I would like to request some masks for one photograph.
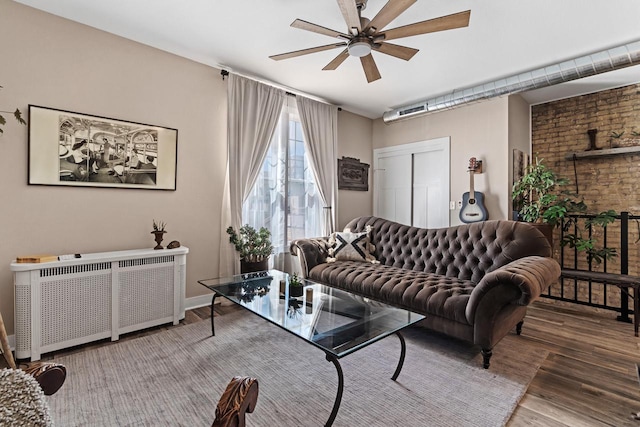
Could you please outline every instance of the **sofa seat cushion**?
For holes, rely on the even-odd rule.
[[[322,263],[312,268],[309,272],[308,278],[312,280],[345,290],[393,305],[426,315],[435,315],[465,324],[469,324],[465,312],[466,307],[475,284],[468,280],[377,264],[378,265],[354,261],[337,261],[332,263]]]

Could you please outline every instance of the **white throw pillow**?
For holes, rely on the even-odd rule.
[[[370,262],[375,264],[379,263],[372,254],[376,247],[371,243],[369,235],[372,226],[367,226],[366,231],[361,233],[352,233],[349,228],[341,232],[332,233],[329,240],[330,247],[328,251],[329,255],[326,262],[334,262],[337,260],[344,260]]]

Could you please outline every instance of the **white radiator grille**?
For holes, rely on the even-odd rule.
[[[188,247],[162,251],[163,255],[151,249],[82,255],[82,259],[49,262],[45,265],[12,263],[11,267],[15,274],[15,318],[16,358],[23,359],[39,360],[42,352],[48,352],[105,338],[118,339],[120,334],[170,322],[177,324],[184,316],[185,270]]]
[[[40,276],[43,277],[57,276],[71,274],[76,274],[80,273],[97,271],[102,270],[111,270],[111,263],[102,262],[104,263],[99,263],[85,264],[70,266],[61,267],[45,268],[40,270]]]
[[[147,258],[124,260],[119,262],[119,267],[122,268],[137,266],[147,265],[151,264],[168,263],[174,263],[174,256],[160,256],[159,257]]]
[[[120,271],[118,281],[120,285],[119,297],[120,315],[120,327],[127,327],[132,325],[145,323],[155,319],[172,317],[174,309],[174,272],[173,263],[169,266],[139,269],[133,269],[129,271]]]
[[[30,310],[16,310],[15,320],[16,353],[24,352],[28,352],[31,347],[31,337],[30,333],[31,327],[31,315]],[[27,284],[20,286],[16,286],[15,293],[15,303],[16,307],[29,307],[31,298],[30,288]]]
[[[77,339],[111,331],[111,275],[107,273],[82,277],[66,277],[41,283],[41,343],[42,347],[57,343]]]

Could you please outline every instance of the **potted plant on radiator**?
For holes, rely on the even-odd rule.
[[[226,231],[230,236],[229,240],[240,254],[241,266],[241,272],[244,273],[268,270],[268,258],[273,252],[273,247],[270,239],[271,235],[269,230],[263,227],[258,231],[252,226],[246,224],[237,232],[232,227],[228,227]]]

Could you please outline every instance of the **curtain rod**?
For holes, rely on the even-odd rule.
[[[255,77],[246,75],[233,71],[237,75],[243,77],[284,90],[286,95],[296,97],[296,93],[290,91],[290,89],[272,82],[267,81],[259,79]],[[311,95],[304,93],[298,93],[299,95],[304,96],[329,105],[335,105],[323,99],[316,96]],[[223,68],[220,73],[223,80],[231,73],[228,70]],[[342,111],[342,108],[338,106],[338,111]]]
[[[296,96],[296,94],[288,91],[285,91],[285,93],[286,95],[291,96],[295,98]],[[338,111],[342,111],[342,108],[341,107],[337,107]],[[332,105],[334,104],[329,104]]]

